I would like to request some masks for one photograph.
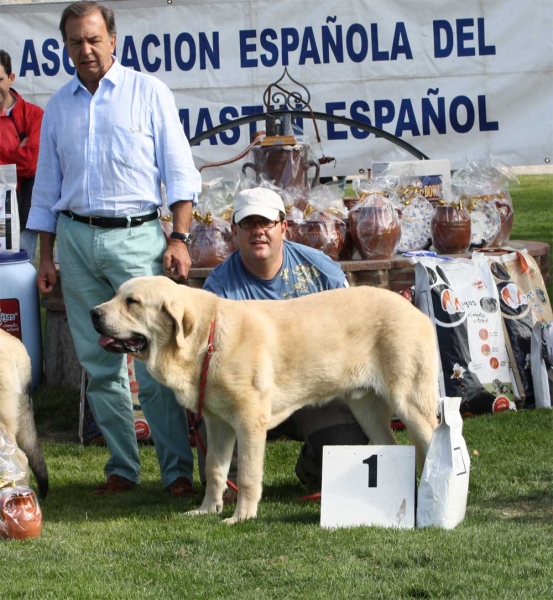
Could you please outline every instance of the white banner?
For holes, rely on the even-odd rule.
[[[463,166],[467,160],[489,155],[511,166],[548,163],[553,153],[553,55],[550,36],[553,29],[553,0],[423,0],[417,3],[406,0],[279,1],[197,0],[124,0],[112,3],[117,22],[117,55],[122,64],[159,77],[173,90],[185,132],[191,138],[226,121],[264,111],[263,95],[268,85],[280,78],[286,66],[292,78],[309,89],[312,110],[360,120],[400,137],[431,158],[450,158],[453,169]],[[51,94],[70,78],[73,71],[58,30],[60,16],[65,4],[0,5],[0,46],[11,54],[17,80],[13,86],[29,101],[45,106]],[[313,126],[303,120],[316,154],[336,157],[336,163],[323,167],[321,175],[364,173],[373,160],[399,159],[396,145],[356,128],[318,121],[323,147],[317,146]],[[266,127],[263,121],[216,135],[193,148],[197,166],[230,158],[245,149],[255,131]],[[209,169],[204,172],[204,180],[238,170],[236,163],[226,170]],[[285,77],[281,85],[292,91],[302,91]]]

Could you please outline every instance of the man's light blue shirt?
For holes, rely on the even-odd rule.
[[[195,200],[201,189],[201,177],[194,165],[190,148],[179,119],[173,95],[167,86],[156,78],[121,66],[114,57],[114,63],[102,79],[94,96],[84,87],[77,75],[53,95],[46,108],[42,124],[38,165],[27,228],[55,233],[58,212],[66,209],[83,216],[118,217],[147,212],[162,205],[161,182],[165,183],[168,206],[179,200]]]

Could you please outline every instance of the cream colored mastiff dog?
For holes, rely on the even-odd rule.
[[[210,448],[206,460],[206,493],[200,508],[188,514],[219,513],[223,506],[223,493],[234,444],[238,440],[238,497],[234,515],[225,521],[230,524],[255,517],[262,490],[263,461],[267,430],[276,426],[302,406],[324,403],[340,395],[350,406],[357,420],[373,444],[395,444],[390,427],[391,415],[399,417],[407,426],[422,466],[435,427],[438,396],[438,357],[434,329],[429,319],[397,293],[367,286],[327,291],[295,299],[276,301],[239,301],[222,299],[211,293],[177,284],[165,277],[141,277],[130,280],[121,286],[112,300],[94,308],[91,313],[94,326],[101,335],[99,342],[107,351],[129,353],[145,363],[152,376],[175,391],[178,402],[195,413],[198,409],[201,373],[212,321],[214,325],[213,352],[207,375],[204,412]]]
[[[42,499],[46,497],[48,491],[49,481],[47,469],[37,436],[30,392],[31,374],[31,362],[25,346],[20,340],[0,329],[0,437],[6,434],[11,442],[17,446],[15,458],[21,468],[25,473],[25,479],[21,482],[24,486],[29,484],[29,465],[35,476],[39,490],[39,495]],[[2,460],[0,460],[0,485],[2,481]]]

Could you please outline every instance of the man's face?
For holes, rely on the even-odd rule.
[[[69,17],[65,23],[66,43],[67,51],[75,66],[81,81],[92,93],[97,89],[99,82],[112,65],[112,55],[115,48],[116,36],[109,37],[105,22],[99,10],[83,17]]]
[[[9,76],[7,75],[3,65],[0,64],[0,106],[9,96],[9,90],[15,79],[15,74],[13,73]]]
[[[286,221],[279,221],[273,228],[263,228],[260,223],[268,220],[258,215],[253,215],[245,218],[241,223],[247,222],[252,223],[257,222],[252,229],[245,229],[240,227],[240,224],[232,224],[232,230],[235,236],[235,240],[243,261],[246,267],[258,267],[263,264],[282,263],[283,246],[285,238],[286,225]]]

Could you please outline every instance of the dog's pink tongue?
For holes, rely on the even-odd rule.
[[[102,334],[99,339],[98,342],[101,347],[105,347],[107,346],[111,343],[115,341],[116,340],[112,337]]]

